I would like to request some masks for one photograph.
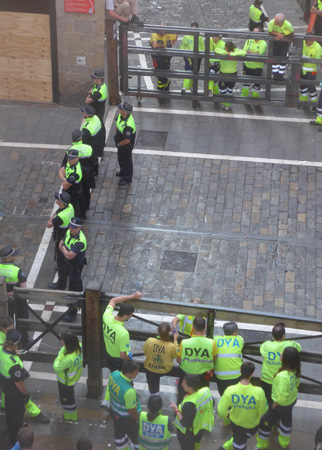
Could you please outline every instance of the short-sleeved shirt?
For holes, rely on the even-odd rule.
[[[148,338],[143,347],[143,351],[146,357],[144,363],[144,367],[151,372],[158,373],[162,374],[167,373],[172,370],[173,366],[173,361],[177,356],[178,345],[171,342],[165,341],[161,339],[155,338]]]
[[[10,368],[9,373],[10,377],[10,381],[17,383],[21,381],[23,381],[23,375],[21,366],[19,364],[15,364]],[[12,357],[13,361],[14,361],[17,356],[15,353],[9,352],[7,351],[5,352],[13,356]]]
[[[114,4],[113,0],[106,0],[106,9],[109,10],[114,10]]]
[[[273,32],[282,33],[286,36],[293,33],[294,31],[292,24],[286,20],[285,19],[281,27],[278,26],[274,24],[274,19],[272,19],[269,23],[268,28],[268,32]]]
[[[170,48],[172,48],[172,41],[176,39],[178,35],[174,34],[166,34],[162,35],[157,33],[152,33],[150,43],[155,42],[159,44],[162,43],[167,47]]]
[[[106,349],[107,352],[111,357],[120,358],[120,352],[124,352],[128,353],[130,350],[130,344],[129,333],[126,329],[123,322],[116,320],[113,315],[114,308],[108,305],[103,315],[103,332]]]
[[[138,402],[137,401],[137,393],[135,389],[133,388],[129,388],[124,395],[125,407],[127,409],[132,409],[136,408]],[[131,383],[132,381],[123,374],[121,372],[121,377],[125,379],[127,381]]]
[[[14,285],[15,286],[17,286],[23,283],[27,282],[27,278],[24,274],[22,269],[20,267],[17,275],[18,279],[18,283],[12,284],[14,283],[8,283],[8,281],[6,285],[7,293],[9,293],[13,292]],[[4,264],[9,264],[11,265],[13,263],[6,263],[2,262],[1,264],[6,265]]]

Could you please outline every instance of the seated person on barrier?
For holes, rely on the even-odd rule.
[[[159,325],[158,330],[159,335],[155,338],[148,338],[143,347],[143,351],[146,357],[144,364],[150,395],[160,395],[160,376],[169,375],[173,368],[173,361],[177,356],[178,347],[177,340],[178,333],[174,330],[174,343],[170,342],[170,324],[164,322]]]
[[[132,22],[133,23],[137,23],[142,26],[143,24],[137,15],[138,11],[137,0],[106,0],[106,7],[107,13],[106,15],[108,19],[117,20],[124,23]]]

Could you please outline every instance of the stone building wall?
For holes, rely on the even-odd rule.
[[[89,14],[64,12],[64,0],[56,0],[57,43],[58,49],[59,94],[59,102],[62,104],[75,105],[79,105],[83,104],[84,97],[91,84],[89,77],[93,69],[104,68],[104,48],[105,26],[105,0],[94,0],[94,14]],[[85,57],[86,61],[85,65],[81,65],[77,64],[77,57]]]

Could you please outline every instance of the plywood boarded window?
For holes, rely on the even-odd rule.
[[[50,26],[49,15],[13,12],[0,12],[0,98],[3,99],[23,101],[52,102],[52,78],[51,57]]]

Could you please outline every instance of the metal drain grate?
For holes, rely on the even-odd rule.
[[[136,142],[136,147],[142,148],[143,147],[159,149],[164,149],[168,135],[168,132],[152,131],[148,131],[140,130],[138,134],[138,138]]]
[[[165,251],[163,259],[161,266],[161,269],[166,270],[185,272],[194,272],[197,260],[198,254],[196,253],[183,252],[169,251]]]

